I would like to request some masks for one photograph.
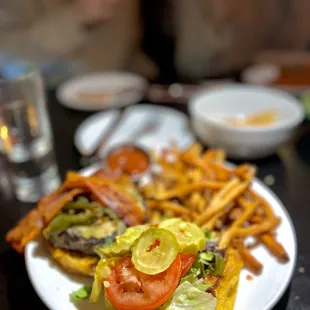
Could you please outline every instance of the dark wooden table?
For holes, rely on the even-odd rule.
[[[301,134],[291,144],[279,151],[277,155],[255,162],[259,169],[259,177],[263,179],[267,175],[272,174],[275,178],[275,183],[272,188],[286,206],[292,218],[296,229],[298,244],[298,251],[297,264],[293,279],[289,288],[274,309],[278,310],[282,309],[301,310],[310,309],[310,131],[306,122],[302,127]],[[5,234],[9,228],[13,226],[19,218],[33,206],[19,203],[13,198],[11,188],[7,181],[5,162],[0,159],[0,281],[0,310],[41,309],[46,309],[33,289],[27,275],[23,257],[12,251],[4,239]],[[53,91],[48,96],[48,103],[54,134],[56,156],[62,178],[68,169],[77,170],[81,168],[79,162],[79,155],[73,144],[73,138],[75,130],[84,119],[91,114],[88,113],[73,111],[67,109],[57,103]],[[172,105],[177,109],[187,113],[185,105]]]

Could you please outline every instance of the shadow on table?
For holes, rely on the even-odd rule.
[[[289,285],[288,289],[287,289],[282,297],[275,307],[274,306],[273,310],[284,310],[289,308],[287,308],[288,306],[289,299],[290,293],[290,289],[291,285]]]
[[[28,307],[37,310],[45,310],[47,308],[39,298],[34,290],[28,277],[23,255],[18,254],[12,250],[8,250],[0,256],[0,277],[3,275],[4,277],[3,281],[6,287],[6,298],[8,305],[6,308],[12,310],[28,309]],[[81,285],[85,284],[85,279],[86,278],[67,274],[61,269],[49,258],[47,253],[41,242],[37,244],[36,248],[34,248],[32,254],[36,257],[45,258],[49,260],[49,266],[46,268],[56,268],[60,275],[63,274],[68,277],[73,281]],[[87,301],[76,304],[76,310],[100,310],[105,309],[104,304],[104,298],[100,298],[100,302],[93,304],[89,304]],[[0,293],[1,293],[1,280],[0,278]],[[45,277],[43,273],[41,277]],[[50,279],[46,279],[47,282]],[[0,309],[2,309],[1,304]]]
[[[36,294],[29,280],[25,266],[24,259],[23,255],[18,255],[15,251],[11,250],[6,250],[0,257],[0,263],[1,275],[5,278],[0,282],[4,281],[4,286],[3,291],[5,292],[8,305],[7,309],[14,310],[27,309],[30,304],[32,309],[42,310],[47,309],[45,306]],[[2,308],[1,304],[0,308]]]
[[[309,168],[310,164],[310,147],[309,149],[310,141],[310,132],[306,132],[305,134],[300,137],[296,144],[296,151],[299,156],[303,161],[304,163],[308,165]]]

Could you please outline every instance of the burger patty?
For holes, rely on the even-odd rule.
[[[52,234],[49,238],[48,242],[54,247],[74,251],[85,254],[90,255],[96,255],[94,252],[95,247],[99,245],[99,244],[103,244],[111,241],[115,242],[116,232],[106,237],[100,239],[92,238],[84,238],[68,232],[69,231],[65,231],[58,234]]]

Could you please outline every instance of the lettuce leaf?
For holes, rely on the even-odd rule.
[[[202,291],[204,291],[208,290],[211,286],[212,288],[212,284],[207,284],[203,283],[203,279],[198,279],[194,274],[190,274],[186,276],[185,276],[181,279],[180,284],[181,284],[187,281],[188,282],[194,286],[196,288]]]
[[[203,291],[195,287],[189,282],[185,281],[179,285],[174,294],[172,298],[159,309],[162,310],[182,310],[186,309],[191,310],[216,310],[216,298],[211,294]]]
[[[208,275],[216,275],[220,276],[223,272],[225,267],[225,260],[220,254],[211,252],[212,251],[206,251],[204,252],[198,253],[197,256],[196,260],[192,267],[188,273],[189,274],[193,274],[195,277],[200,278],[204,278]]]
[[[100,258],[104,258],[104,256],[102,252],[101,253],[101,249],[107,248],[107,247],[111,246],[114,242],[113,243],[112,239],[109,239],[108,241],[102,244],[94,249],[94,253],[98,255]]]
[[[103,280],[109,276],[111,272],[109,265],[114,263],[113,259],[108,260],[104,259],[101,259],[98,264],[97,264],[93,282],[89,301],[92,303],[98,302],[102,290]]]
[[[214,273],[216,275],[222,275],[224,271],[225,267],[225,261],[224,259],[220,254],[216,253],[215,256]]]
[[[89,295],[90,296],[92,288],[90,287],[92,286],[85,285],[79,289],[75,291],[70,294],[70,301],[73,303],[75,303],[88,299]]]
[[[215,232],[211,231],[207,229],[205,230],[205,234],[207,241],[212,241],[210,242],[217,241],[218,241],[218,239]]]

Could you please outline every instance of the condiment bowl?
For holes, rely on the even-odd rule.
[[[133,181],[137,181],[143,176],[148,173],[151,166],[151,160],[150,156],[146,150],[139,146],[134,143],[126,143],[117,145],[108,151],[104,159],[104,167],[107,172],[118,175],[124,174],[129,176]],[[117,159],[115,158],[117,155]]]
[[[198,94],[190,100],[189,108],[193,128],[200,139],[207,145],[211,147],[224,148],[230,158],[241,159],[258,159],[275,153],[277,149],[291,138],[297,126],[303,121],[305,113],[303,108],[297,99],[291,95],[285,92],[271,88],[254,86],[241,84],[223,87],[212,91],[205,91]],[[276,117],[273,123],[262,126],[239,126],[233,125],[227,122],[228,119],[237,118],[241,116],[248,116],[271,110],[275,111]]]

